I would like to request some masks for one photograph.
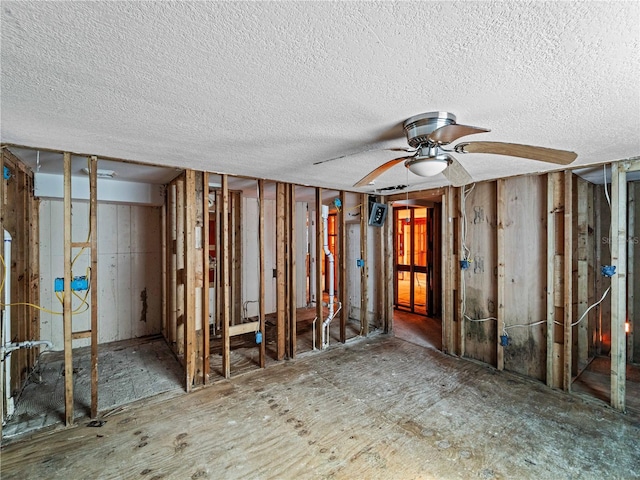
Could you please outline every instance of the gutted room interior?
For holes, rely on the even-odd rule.
[[[373,426],[353,421],[365,404],[389,420],[399,406],[437,412],[435,391],[467,391],[529,420],[529,413],[501,405],[499,396],[540,409],[584,408],[566,422],[606,424],[609,449],[619,449],[618,463],[594,462],[594,478],[605,472],[624,477],[635,468],[640,410],[640,270],[640,86],[640,8],[637,2],[363,2],[333,3],[101,2],[56,4],[6,1],[2,3],[2,183],[1,363],[3,476],[21,478],[21,453],[88,424],[118,443],[135,408],[141,425],[157,433],[182,423],[172,449],[182,452],[182,435],[194,435],[210,413],[226,442],[253,438],[242,412],[266,419],[279,413],[302,437],[320,431],[323,402],[347,432],[332,439],[335,445],[368,436]],[[228,462],[226,478],[285,478],[336,475],[340,478],[447,478],[435,453],[453,450],[440,427],[418,428],[419,415],[400,421],[402,440],[436,462],[428,467],[385,456],[384,449],[361,443],[342,465],[335,446],[326,461],[308,452],[251,471],[241,457],[218,457],[194,473],[177,463],[164,465],[166,478],[220,477],[215,469]],[[489,467],[491,455],[470,445],[456,450],[472,475],[501,479],[512,468],[508,454]],[[53,479],[69,450],[50,448],[48,460],[32,470]],[[527,478],[556,474],[566,466],[523,459]],[[493,427],[475,425],[468,397],[446,407],[468,416],[469,436]],[[296,446],[279,424],[261,428],[261,434]],[[101,476],[70,459],[71,476]],[[286,470],[309,455],[309,471]],[[216,450],[215,440],[200,432],[199,443]],[[143,420],[154,408],[164,411],[166,418]],[[105,453],[87,439],[85,452]],[[564,470],[585,473],[584,462]],[[142,455],[136,467],[150,474]],[[270,404],[262,415],[259,400]]]

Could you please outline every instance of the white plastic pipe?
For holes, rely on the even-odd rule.
[[[4,351],[4,345],[7,340],[11,339],[11,307],[9,306],[11,302],[11,275],[10,271],[11,259],[11,248],[12,236],[4,229],[3,241],[4,247],[4,297],[3,302],[5,305],[3,315],[2,336],[0,345]],[[4,383],[4,389],[3,401],[6,401],[6,413],[8,417],[13,414],[14,408],[13,398],[11,396],[10,374],[11,370],[11,360],[9,355],[2,363],[1,367],[2,373],[2,380]],[[4,352],[1,357],[4,358]],[[4,415],[4,409],[2,411]]]
[[[323,244],[324,252],[329,261],[329,269],[328,273],[329,277],[329,300],[328,305],[329,311],[328,316],[324,321],[322,325],[322,349],[326,348],[329,344],[329,327],[331,322],[337,313],[337,312],[334,313],[335,278],[334,263],[334,257],[329,248],[328,237],[328,227],[329,207],[326,205],[322,205],[323,231]]]

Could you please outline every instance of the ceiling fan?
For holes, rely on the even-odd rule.
[[[356,183],[353,187],[362,187],[368,185],[381,174],[401,162],[414,174],[426,177],[442,173],[455,186],[460,186],[473,182],[472,177],[452,154],[485,153],[518,157],[563,165],[569,164],[577,158],[577,154],[573,152],[534,146],[509,143],[484,141],[459,143],[449,149],[443,148],[459,138],[473,134],[490,132],[485,128],[456,124],[456,115],[446,112],[429,112],[410,117],[402,125],[411,148],[393,148],[387,150],[398,151],[405,151],[413,155],[393,159],[379,166]]]

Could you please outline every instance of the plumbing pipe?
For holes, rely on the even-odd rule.
[[[327,347],[329,342],[329,336],[328,332],[330,323],[337,313],[338,312],[334,312],[334,289],[335,282],[334,257],[329,248],[328,239],[328,227],[329,207],[326,205],[322,205],[323,231],[323,244],[324,252],[329,261],[329,300],[328,305],[329,311],[328,316],[323,323],[322,328],[322,347],[323,349]],[[327,331],[326,336],[325,335],[325,330]]]
[[[13,351],[18,350],[24,348],[31,348],[38,347],[44,345],[49,349],[53,348],[52,342],[45,340],[40,340],[36,341],[25,341],[21,342],[11,343],[7,345],[0,346],[0,355],[3,359],[6,355],[10,355]]]
[[[4,297],[2,301],[4,304],[2,317],[3,323],[1,327],[0,337],[0,346],[3,346],[6,341],[11,338],[11,267],[11,246],[12,238],[9,232],[4,230],[3,234],[4,254]],[[0,409],[2,413],[3,424],[6,417],[4,416],[5,410],[7,417],[13,414],[14,410],[14,403],[11,394],[11,383],[10,379],[11,365],[10,357],[0,365],[1,380],[3,385],[2,392],[2,400],[4,407]],[[0,360],[5,360],[3,353]]]

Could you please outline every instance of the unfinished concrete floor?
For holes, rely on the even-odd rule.
[[[337,478],[345,479],[514,478],[550,479],[569,478],[637,478],[640,473],[640,420],[637,416],[623,415],[597,403],[549,389],[538,382],[453,357],[386,335],[375,335],[332,348],[321,354],[309,355],[170,399],[155,397],[129,406],[107,418],[103,428],[79,426],[41,434],[2,448],[2,480],[27,478],[70,479],[80,478],[249,479]]]
[[[184,382],[181,366],[161,336],[147,337],[99,345],[98,371],[98,411],[103,411],[141,399],[167,392],[182,392]],[[17,402],[15,413],[3,428],[3,439],[29,434],[42,428],[64,423],[65,415],[65,402],[64,351],[42,354],[38,367],[31,376]],[[76,418],[81,419],[90,416],[90,347],[74,348],[73,355],[74,377],[74,411]]]

